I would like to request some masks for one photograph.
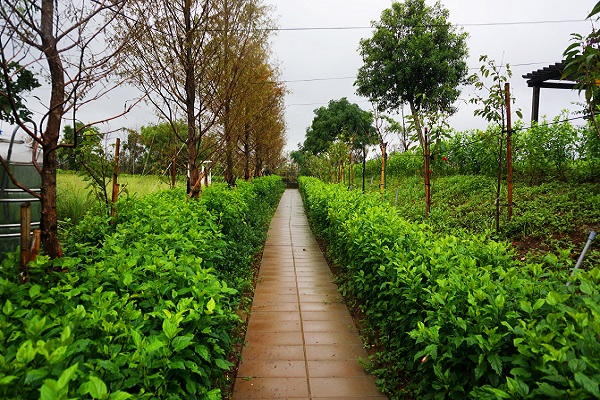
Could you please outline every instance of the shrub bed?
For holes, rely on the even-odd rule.
[[[600,380],[600,314],[598,285],[600,270],[578,271],[572,278],[564,271],[547,271],[539,264],[525,264],[516,260],[507,243],[491,241],[486,235],[477,236],[458,231],[456,235],[437,235],[424,224],[411,223],[399,216],[396,209],[381,201],[378,196],[349,191],[338,185],[326,185],[313,178],[301,178],[300,187],[310,221],[316,233],[328,242],[329,254],[345,276],[341,289],[347,298],[360,304],[378,352],[373,357],[373,368],[384,391],[394,398],[403,398],[407,394],[420,398],[576,398],[597,398],[600,394],[598,387]],[[400,386],[401,376],[408,380],[410,384]]]
[[[66,256],[53,262],[42,256],[32,265],[29,280],[24,285],[18,282],[16,254],[3,261],[0,272],[0,399],[63,399],[76,398],[111,399],[221,399],[220,387],[231,365],[227,360],[232,344],[231,331],[240,323],[236,313],[242,289],[251,276],[252,256],[260,246],[283,186],[279,177],[267,177],[231,190],[218,186],[208,188],[202,201],[186,201],[183,191],[165,191],[139,199],[122,200],[119,204],[117,222],[113,226],[102,216],[89,215],[71,231],[64,242]],[[234,222],[245,227],[251,245],[239,250]],[[228,253],[240,250],[246,253],[236,255],[238,264],[232,265]]]

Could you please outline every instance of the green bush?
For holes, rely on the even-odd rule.
[[[186,200],[185,192],[178,190],[161,192],[138,199],[125,199],[119,202],[116,223],[109,226],[107,218],[88,214],[81,223],[69,231],[69,238],[64,243],[66,256],[52,262],[42,255],[31,267],[31,274],[27,283],[19,283],[16,254],[4,260],[0,269],[0,399],[61,399],[76,398],[111,399],[220,399],[220,388],[231,365],[227,360],[232,349],[231,333],[240,323],[236,311],[242,294],[228,283],[231,277],[224,270],[236,231],[235,217],[244,226],[254,213],[261,213],[262,230],[281,192],[281,179],[270,178],[239,190],[233,189],[220,204],[210,196],[226,195],[218,188],[203,201]],[[245,263],[236,266],[236,271],[251,270],[252,261],[245,257]],[[217,203],[225,207],[221,214],[209,205]]]
[[[545,271],[540,264],[524,264],[517,261],[507,243],[491,241],[486,235],[473,235],[459,231],[454,235],[434,233],[427,225],[408,222],[377,196],[350,192],[339,186],[326,185],[312,178],[301,178],[300,185],[310,220],[317,233],[329,242],[329,252],[346,277],[341,287],[346,296],[362,306],[372,338],[381,350],[374,357],[374,369],[384,389],[393,398],[401,398],[407,389],[417,398],[547,398],[555,387],[554,398],[576,395],[582,398],[595,398],[597,375],[600,371],[600,346],[594,333],[597,326],[597,308],[592,308],[594,299],[576,298],[575,293],[591,293],[592,284],[584,282],[580,275],[568,287],[566,271]],[[410,387],[398,388],[400,376],[410,379]],[[558,385],[553,377],[555,369],[564,374]],[[566,356],[561,359],[555,351],[560,343]],[[574,359],[571,367],[560,364]],[[555,307],[561,302],[565,302],[565,308]]]

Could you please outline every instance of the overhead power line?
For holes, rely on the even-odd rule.
[[[546,24],[578,23],[588,21],[584,19],[572,19],[570,20],[554,20],[532,21],[497,22],[473,23],[467,23],[451,24],[457,27],[502,26],[523,25]],[[281,28],[267,28],[263,30],[272,31],[312,31],[335,30],[357,30],[374,29],[374,26],[339,26],[333,27],[303,27]],[[435,24],[423,24],[422,27],[428,27],[445,26],[447,25]]]
[[[317,78],[298,79],[290,80],[283,80],[279,83],[289,83],[312,82],[328,81],[339,80],[345,80],[356,79],[356,76],[347,76],[345,77],[339,77]],[[519,63],[507,63],[512,67],[523,66],[544,65],[548,65],[554,63],[547,61],[545,62],[541,62]],[[479,70],[481,67],[469,67],[470,70]]]

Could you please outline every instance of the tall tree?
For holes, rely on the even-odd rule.
[[[373,117],[372,113],[362,110],[356,103],[350,103],[345,97],[338,100],[331,100],[327,107],[320,107],[314,111],[315,115],[311,125],[307,130],[305,140],[302,146],[302,150],[317,155],[326,152],[332,144],[338,139],[345,141],[354,149],[362,149],[364,145],[370,144],[374,143],[375,135],[375,129],[373,125]]]
[[[188,176],[190,180],[190,195],[197,197],[202,190],[199,184],[201,162],[204,161],[200,155],[204,137],[215,124],[219,115],[213,111],[221,108],[210,103],[216,98],[213,84],[214,74],[213,67],[218,45],[213,39],[216,30],[213,24],[216,12],[210,0],[130,0],[123,14],[119,15],[119,26],[111,41],[113,47],[122,47],[121,57],[117,61],[118,71],[123,77],[147,95],[146,100],[153,105],[159,116],[171,126],[171,135],[177,138],[186,147],[188,154]],[[186,131],[181,133],[178,125],[180,121],[185,121]]]
[[[425,0],[407,0],[403,2],[394,2],[391,7],[382,12],[380,21],[375,21],[371,23],[375,30],[371,38],[361,40],[359,49],[364,65],[360,67],[355,84],[358,94],[369,98],[372,102],[377,103],[380,111],[397,112],[404,103],[409,105],[421,145],[424,143],[422,113],[439,112],[451,113],[455,111],[453,105],[459,95],[459,85],[465,83],[468,71],[466,60],[468,54],[466,42],[467,34],[454,28],[448,20],[449,14],[438,1],[432,6],[427,6]]]
[[[58,144],[62,121],[68,113],[72,113],[74,119],[80,108],[99,98],[115,86],[105,79],[111,71],[109,61],[113,54],[97,44],[113,21],[115,15],[121,12],[125,0],[97,0],[89,2],[70,0],[43,0],[35,1],[3,0],[0,6],[0,62],[2,85],[8,99],[14,120],[43,150],[43,164],[37,167],[42,179],[41,193],[33,193],[11,177],[14,184],[41,200],[41,229],[42,243],[46,254],[53,258],[61,255],[57,226],[56,207],[56,189],[57,149],[73,144]],[[29,124],[26,116],[21,116],[18,98],[18,81],[13,80],[10,67],[14,62],[23,63],[25,68],[47,71],[46,78],[50,86],[50,94],[44,101],[46,110],[35,124]],[[1,157],[0,162],[8,169]]]
[[[278,81],[278,71],[268,63],[266,59],[251,69],[247,78],[249,83],[248,88],[240,98],[238,110],[242,112],[238,119],[241,132],[238,142],[238,149],[241,156],[242,171],[245,181],[254,176],[262,176],[264,168],[274,169],[282,159],[281,154],[285,141],[284,135],[285,125],[283,118],[285,88],[282,83]]]
[[[221,113],[222,140],[225,168],[225,179],[232,186],[235,182],[236,153],[240,139],[248,129],[245,119],[246,112],[244,98],[257,89],[255,70],[265,64],[268,57],[269,35],[274,25],[269,16],[269,8],[259,0],[219,0],[214,3],[219,10],[215,25],[219,28],[215,38],[221,47],[215,67],[219,78],[215,82],[217,87],[218,99],[217,105],[222,105],[222,109],[213,111]]]

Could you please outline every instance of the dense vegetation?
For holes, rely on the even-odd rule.
[[[283,189],[280,177],[264,177],[231,189],[221,183],[207,188],[201,201],[187,200],[183,190],[162,191],[142,198],[123,199],[118,204],[118,217],[113,225],[101,214],[90,213],[67,233],[64,242],[65,256],[52,261],[40,256],[32,265],[27,283],[19,283],[16,254],[4,260],[0,269],[0,291],[2,295],[0,318],[0,397],[8,399],[64,399],[77,397],[100,399],[154,398],[175,399],[220,399],[220,387],[226,385],[225,372],[232,366],[228,360],[232,347],[232,333],[240,321],[236,314],[251,278],[253,257],[264,241],[269,221]]]
[[[329,254],[342,272],[342,290],[346,298],[360,306],[365,315],[367,332],[378,351],[372,356],[372,368],[385,392],[395,399],[411,396],[422,398],[596,398],[600,396],[600,348],[597,338],[600,333],[600,293],[597,288],[600,277],[600,269],[580,270],[571,278],[568,270],[549,263],[528,263],[520,261],[508,242],[492,240],[489,234],[474,234],[463,229],[440,231],[420,222],[410,222],[401,211],[382,200],[378,195],[349,191],[341,185],[327,185],[313,178],[302,178],[301,189],[310,220],[317,234],[327,241]]]

